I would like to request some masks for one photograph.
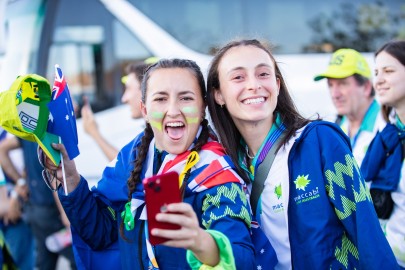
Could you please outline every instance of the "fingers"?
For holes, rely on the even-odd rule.
[[[152,235],[158,236],[166,238],[171,239],[163,244],[165,245],[175,247],[191,248],[195,247],[196,243],[198,242],[200,231],[203,230],[199,227],[199,223],[195,213],[190,205],[186,203],[177,203],[173,204],[168,204],[168,212],[164,213],[160,213],[156,215],[156,219],[161,222],[165,222],[173,224],[176,224],[180,226],[180,230],[174,230],[158,229],[156,228],[151,231]]]
[[[199,223],[198,222],[197,217],[191,205],[183,202],[179,203],[173,203],[168,205],[167,208],[167,212],[163,213],[160,213],[156,215],[156,219],[161,222],[165,222],[179,225],[182,227],[199,227]]]
[[[66,158],[69,159],[65,146],[62,144],[60,144],[52,143],[52,147],[56,150],[59,150],[62,154],[62,156],[65,160]]]
[[[51,171],[55,171],[59,169],[60,167],[60,163],[59,165],[55,165],[51,159],[48,156],[44,154],[43,157],[44,164],[43,164],[45,168]],[[63,144],[58,144],[52,143],[52,147],[56,150],[60,151],[64,160],[70,160],[68,156],[67,152]]]
[[[89,98],[85,95],[82,96],[83,106],[85,106],[89,104],[88,99]]]

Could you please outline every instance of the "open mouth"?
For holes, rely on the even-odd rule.
[[[179,140],[183,135],[185,130],[185,126],[183,122],[170,122],[165,125],[165,130],[169,137],[173,140]]]
[[[260,97],[256,98],[251,98],[243,100],[242,103],[246,105],[253,104],[259,104],[265,102],[266,99],[263,97]]]

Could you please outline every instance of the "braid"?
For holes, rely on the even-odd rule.
[[[129,191],[128,194],[128,201],[131,201],[132,197],[132,194],[137,186],[135,185],[141,181],[140,176],[142,169],[143,162],[145,161],[148,151],[149,145],[153,137],[153,132],[151,127],[149,123],[147,123],[144,131],[144,135],[141,140],[141,144],[139,145],[137,149],[138,153],[135,161],[134,162],[134,167],[128,180],[127,183]]]
[[[142,170],[142,166],[148,152],[149,145],[153,137],[153,132],[151,127],[149,123],[147,123],[144,131],[144,135],[141,140],[141,144],[137,148],[138,153],[134,162],[134,167],[128,180],[127,179],[128,193],[128,202],[132,201],[132,195],[136,188],[136,184],[141,181],[140,176]],[[123,238],[127,240],[124,234],[124,220],[121,221],[120,228],[120,233]]]

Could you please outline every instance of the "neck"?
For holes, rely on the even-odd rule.
[[[370,107],[372,102],[373,102],[373,99],[371,99],[366,102],[353,114],[349,114],[348,113],[347,118],[349,122],[349,132],[350,136],[354,136],[358,131],[359,130],[362,123],[367,112]]]
[[[395,111],[400,120],[404,125],[405,121],[405,106],[404,108],[396,109]]]
[[[250,157],[251,156],[255,156],[270,130],[272,126],[273,122],[273,117],[270,119],[266,119],[266,121],[251,122],[243,124],[236,125],[248,147]]]

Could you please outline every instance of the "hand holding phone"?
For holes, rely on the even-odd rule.
[[[179,185],[179,176],[177,172],[169,172],[166,173],[143,179],[144,189],[148,223],[149,242],[153,245],[157,245],[170,239],[168,239],[151,235],[151,230],[155,228],[171,230],[176,230],[181,229],[179,225],[163,222],[156,221],[156,214],[167,211],[167,205],[173,203],[177,203],[182,201]]]

